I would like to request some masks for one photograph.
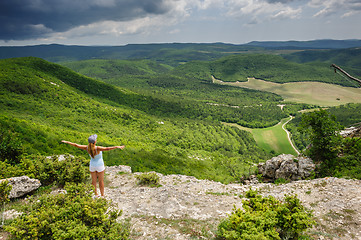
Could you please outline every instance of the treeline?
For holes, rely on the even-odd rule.
[[[361,123],[361,104],[350,103],[348,104],[339,106],[328,109],[329,112],[336,117],[337,121],[341,123],[343,126],[348,127],[358,123]]]
[[[349,103],[349,104],[328,108],[326,111],[331,115],[335,117],[335,120],[343,126],[343,128],[347,128],[354,125],[359,126],[361,122],[361,104]],[[302,117],[303,113],[297,113],[295,118],[287,125],[287,129],[292,133],[292,138],[298,149],[305,149],[310,143],[307,133],[302,133],[298,130]]]

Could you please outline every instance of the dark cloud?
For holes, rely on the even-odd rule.
[[[55,32],[63,32],[78,26],[85,25],[97,22],[109,20],[116,21],[125,21],[153,14],[164,14],[170,10],[165,0],[0,0],[0,40],[20,40],[33,39],[50,36],[48,35]]]

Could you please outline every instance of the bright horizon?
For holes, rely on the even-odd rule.
[[[65,0],[61,1],[53,0],[15,0],[13,1],[0,1],[0,46],[17,46],[47,44],[82,45],[89,46],[116,46],[130,44],[165,43],[213,43],[218,42],[236,44],[243,44],[253,41],[304,41],[326,39],[342,40],[349,39],[361,39],[361,2],[353,0],[332,0],[328,1],[314,0]]]

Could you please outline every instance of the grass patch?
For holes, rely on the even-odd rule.
[[[216,196],[221,196],[225,195],[229,196],[232,194],[225,192],[211,192],[207,191],[206,194],[208,194]]]
[[[290,118],[282,119],[280,123],[274,126],[266,128],[257,129],[253,129],[240,126],[236,124],[225,124],[230,125],[246,131],[251,132],[253,136],[259,147],[263,149],[268,152],[273,152],[276,154],[283,154],[281,153],[287,154],[298,155],[292,147],[288,140],[287,133],[282,129],[282,125]]]

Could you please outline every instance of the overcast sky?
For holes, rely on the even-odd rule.
[[[220,42],[241,44],[253,41],[335,39],[361,39],[361,0],[192,0],[0,0],[0,45],[23,45],[46,44],[54,43],[72,45],[122,45],[136,43],[205,42],[203,43]]]

